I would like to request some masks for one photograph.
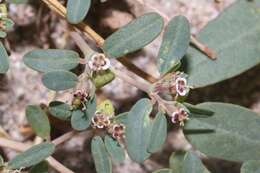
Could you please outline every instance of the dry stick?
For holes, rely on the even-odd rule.
[[[0,138],[0,146],[2,147],[9,148],[15,150],[19,152],[23,152],[33,146],[31,145],[18,142],[3,138]],[[51,156],[46,159],[51,167],[52,167],[56,170],[61,173],[75,173],[63,165]]]
[[[146,79],[151,82],[156,82],[157,80],[156,78],[149,74],[145,72],[135,65],[126,57],[122,57],[118,59],[118,61],[128,68],[131,71],[137,74],[143,78]],[[98,47],[101,47],[104,43],[104,39],[89,26],[83,22],[80,23],[74,26],[76,27],[82,31],[83,31],[84,35],[91,38],[91,39],[95,41]],[[56,0],[42,0],[46,5],[61,16],[65,18],[66,16],[66,9],[61,3]]]
[[[217,57],[216,53],[211,49],[207,46],[200,42],[195,36],[191,35],[191,44],[192,44],[197,47],[200,51],[207,55],[210,59],[215,60]],[[164,13],[158,9],[148,3],[146,3],[142,0],[135,0],[138,2],[143,5],[144,5],[153,10],[159,14],[168,22],[170,21],[170,18]]]

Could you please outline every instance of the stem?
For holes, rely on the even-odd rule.
[[[151,82],[155,82],[157,79],[149,74],[145,72],[135,65],[128,59],[125,57],[121,57],[123,58],[119,58],[118,61],[128,68],[131,71],[137,74],[143,78],[148,80]],[[80,30],[88,37],[89,37],[96,42],[97,46],[100,47],[104,44],[104,39],[89,26],[83,22],[73,26],[76,27]],[[42,0],[48,7],[57,13],[61,16],[65,18],[66,16],[66,9],[59,1],[55,0]]]
[[[52,141],[53,144],[55,144],[55,146],[59,145],[63,143],[71,138],[76,134],[78,133],[75,131],[71,131],[69,132],[68,132],[57,138]]]
[[[191,35],[191,44],[192,44],[196,47],[202,52],[208,56],[209,58],[213,60],[217,58],[217,56],[215,52],[207,46],[200,42],[195,36]],[[148,3],[146,3],[142,0],[135,0],[138,2],[143,5],[144,5],[161,15],[166,21],[167,22],[171,21],[170,20],[170,18],[164,13],[158,9]]]
[[[2,147],[9,148],[15,150],[19,152],[23,152],[32,147],[32,145],[26,144],[25,144],[18,142],[3,138],[0,138],[0,146]],[[51,167],[52,167],[56,170],[61,173],[75,173],[63,165],[51,156],[46,159]]]

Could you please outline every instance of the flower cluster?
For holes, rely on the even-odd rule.
[[[155,88],[155,92],[169,91],[171,94],[175,94],[181,96],[186,96],[189,92],[190,88],[187,84],[187,75],[181,72],[177,72],[173,74],[172,74],[169,76],[168,76],[163,80],[157,83],[156,82]]]
[[[96,112],[94,117],[92,119],[92,127],[96,129],[104,129],[109,127],[111,122],[110,121],[109,117],[106,115],[100,112]]]
[[[178,123],[182,126],[184,126],[184,121],[189,119],[188,114],[183,108],[178,108],[177,110],[173,112],[170,116],[171,117],[171,121],[174,123]]]
[[[118,124],[114,124],[110,127],[109,132],[112,136],[114,139],[119,140],[125,137],[125,125],[120,123]]]
[[[102,71],[106,70],[110,68],[110,60],[107,58],[106,58],[104,54],[98,53],[100,54],[96,54],[92,56],[90,61],[88,63],[89,68],[93,71],[95,72]]]
[[[88,93],[85,91],[79,90],[77,91],[73,94],[73,96],[72,105],[73,109],[77,109],[80,108],[84,109],[86,108],[85,106],[85,102],[89,101],[88,100]]]

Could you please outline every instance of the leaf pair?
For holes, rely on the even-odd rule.
[[[163,144],[166,138],[167,134],[167,124],[166,119],[162,113],[157,113],[155,120],[152,120],[149,116],[152,110],[152,105],[150,99],[142,99],[137,102],[127,114],[126,125],[126,141],[127,149],[128,153],[132,160],[138,162],[142,162],[149,157],[151,152],[157,151]]]
[[[56,91],[64,90],[72,88],[77,84],[78,80],[77,75],[69,71],[78,66],[79,62],[79,57],[78,53],[74,52],[74,51],[58,49],[49,49],[45,50],[37,49],[39,50],[34,50],[28,53],[24,56],[24,63],[29,67],[37,71],[45,73],[44,74],[42,78],[42,81],[45,86],[50,89]]]

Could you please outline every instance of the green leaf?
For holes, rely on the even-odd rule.
[[[260,63],[260,51],[259,47],[260,43],[260,14],[257,10],[255,3],[258,3],[255,1],[250,1],[240,0],[226,10],[216,19],[212,21],[199,33],[198,38],[199,40],[214,50],[217,54],[217,59],[213,61],[195,48],[190,49],[185,60],[187,67],[187,73],[190,74],[188,84],[197,88],[213,84],[235,76],[253,67]]]
[[[169,161],[170,168],[172,169],[173,173],[182,173],[183,167],[183,162],[186,152],[182,151],[177,151],[179,152],[175,152],[171,154]]]
[[[96,109],[96,99],[94,96],[92,99],[88,101],[85,105],[86,105],[86,109],[85,111],[79,110],[75,110],[72,112],[71,123],[72,127],[75,129],[80,131],[83,130],[87,129],[90,126],[92,117],[95,115]]]
[[[117,162],[123,162],[125,158],[125,154],[124,150],[117,141],[112,138],[111,137],[106,135],[105,138],[105,144],[106,148],[112,159],[113,160]]]
[[[246,162],[242,165],[241,172],[242,173],[259,173],[260,171],[260,160],[251,160]]]
[[[1,41],[0,43],[0,74],[2,73],[6,73],[8,71],[9,67],[9,57],[3,44],[2,43]]]
[[[176,66],[186,53],[189,46],[191,33],[190,34],[190,30],[189,21],[183,16],[177,16],[170,20],[170,21],[168,25],[164,34],[162,43],[159,52],[158,59],[159,57],[158,64],[158,65],[160,73],[164,74],[168,72],[174,67]]]
[[[48,173],[48,163],[46,161],[42,161],[44,162],[41,162],[38,164],[34,166],[30,169],[29,173]]]
[[[201,118],[191,119],[186,123],[185,128],[185,132],[188,138],[193,145],[199,150],[209,156],[230,160],[239,161],[243,161],[255,159],[257,160],[260,159],[260,116],[256,113],[242,107],[230,104],[209,102],[198,105],[198,108],[207,109],[215,112],[214,116],[206,118]]]
[[[42,72],[47,72],[59,70],[70,70],[76,67],[79,63],[79,57],[78,53],[75,52],[70,50],[54,49],[45,49],[47,50],[40,49],[36,49],[26,54],[23,59],[24,63],[29,67],[37,71]]]
[[[84,20],[89,10],[91,4],[91,0],[68,0],[67,5],[67,19],[70,23],[75,24],[77,24]]]
[[[100,88],[106,85],[111,82],[115,79],[115,75],[112,71],[108,69],[108,70],[97,72],[99,73],[94,73],[92,77],[92,80],[96,88]]]
[[[195,154],[191,152],[187,152],[185,156],[184,157],[182,171],[182,173],[209,173],[209,172],[206,167],[205,168],[201,161]]]
[[[75,87],[78,81],[77,75],[71,72],[62,70],[56,70],[58,71],[53,71],[45,73],[42,77],[42,81],[45,86],[49,89],[51,90],[58,91],[69,89]]]
[[[164,169],[160,169],[153,172],[151,173],[175,173],[171,171],[173,170],[165,168]]]
[[[113,121],[117,122],[118,123],[127,124],[127,118],[128,112],[123,112],[125,113],[121,113],[119,114],[114,117],[113,116]]]
[[[159,35],[163,28],[163,20],[161,16],[156,13],[148,13],[134,20],[125,26],[121,28],[106,39],[104,44],[103,47],[104,52],[109,56],[115,58],[117,58],[124,55],[135,51],[142,48],[151,42]]]
[[[160,149],[163,145],[166,139],[167,135],[167,121],[165,116],[162,112],[158,112],[154,120],[152,129],[151,134],[152,134],[150,138],[148,147],[147,151],[151,153],[155,152]]]
[[[101,137],[97,136],[93,138],[91,144],[91,149],[92,155],[94,159],[95,166],[97,173],[112,173],[112,164],[107,151],[106,150],[105,146]]]
[[[150,153],[147,152],[147,150],[149,143],[152,127],[152,121],[149,117],[150,112],[151,114],[152,108],[152,104],[150,100],[148,99],[141,99],[132,107],[127,116],[126,131],[126,142],[128,153],[131,159],[137,162],[142,162],[147,158],[149,157]]]
[[[12,169],[18,169],[24,167],[29,167],[35,165],[39,163],[51,155],[52,155],[55,149],[55,145],[51,143],[45,142],[47,143],[42,143],[34,146],[22,153],[18,155],[8,163],[8,167]]]
[[[39,136],[45,139],[48,139],[50,135],[50,125],[49,120],[46,114],[41,108],[42,107],[34,105],[30,105],[26,107],[26,117],[32,128],[38,136]]]
[[[207,117],[215,115],[213,114],[215,113],[211,111],[206,109],[198,108],[197,106],[187,103],[183,103],[183,104],[190,112],[192,116],[196,117],[200,116],[198,117]]]
[[[69,120],[69,117],[70,119],[72,113],[71,112],[71,106],[66,103],[59,101],[54,101],[49,104],[49,110],[52,115],[57,118],[63,120]]]

